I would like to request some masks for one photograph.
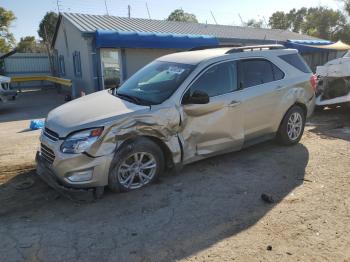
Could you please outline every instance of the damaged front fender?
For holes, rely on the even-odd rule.
[[[123,117],[118,120],[106,125],[105,128],[104,133],[97,143],[96,143],[88,150],[88,154],[95,157],[106,155],[113,153],[126,141],[133,138],[143,136],[152,137],[165,144],[171,154],[173,163],[177,164],[181,162],[181,146],[178,137],[178,132],[180,124],[180,112],[174,107],[159,107],[154,106],[148,111],[144,111],[129,115],[127,117]]]

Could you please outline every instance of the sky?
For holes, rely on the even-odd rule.
[[[147,4],[151,19],[165,19],[174,9],[181,8],[185,11],[196,15],[200,23],[215,23],[214,17],[218,24],[233,25],[241,25],[241,17],[244,22],[252,18],[268,22],[269,17],[276,11],[288,11],[293,8],[324,6],[335,9],[340,9],[342,6],[339,0],[238,0],[173,0],[169,1],[163,0],[0,0],[0,6],[13,11],[17,18],[10,29],[18,42],[22,36],[34,36],[38,38],[37,32],[40,21],[47,11],[58,11],[58,6],[61,12],[69,12],[95,14],[107,14],[126,17],[128,13],[128,5],[131,5],[131,17],[148,18]]]

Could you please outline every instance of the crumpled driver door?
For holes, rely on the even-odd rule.
[[[196,104],[182,105],[181,110],[182,119],[181,130],[179,135],[183,145],[183,162],[186,163],[217,154],[238,150],[242,147],[244,137],[240,106],[239,93],[235,92],[210,98],[210,102],[207,104]]]

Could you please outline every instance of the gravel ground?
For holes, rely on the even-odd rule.
[[[301,143],[292,147],[282,147],[272,142],[263,143],[238,152],[216,157],[186,166],[179,175],[165,174],[158,183],[144,189],[124,194],[114,194],[107,191],[103,199],[95,202],[79,204],[63,198],[36,177],[34,169],[34,158],[40,131],[28,131],[29,119],[43,118],[50,109],[62,103],[63,97],[49,91],[21,93],[17,102],[0,106],[0,135],[1,139],[0,156],[0,261],[231,261],[350,261],[350,118],[349,109],[328,110],[316,113],[310,120]],[[262,192],[273,197],[274,203],[266,203],[261,200]]]

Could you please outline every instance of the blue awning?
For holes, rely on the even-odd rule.
[[[324,52],[328,52],[329,50],[316,47],[312,47],[315,46],[320,46],[333,44],[333,42],[325,40],[286,40],[288,41],[284,43],[284,46],[288,48],[296,49],[301,53],[305,53]]]
[[[187,49],[195,47],[206,46],[212,46],[219,45],[219,41],[216,37],[204,35],[187,35],[175,34],[153,33],[136,32],[114,31],[105,31],[97,30],[95,35],[96,47],[99,48],[164,48],[162,49],[170,48]]]

